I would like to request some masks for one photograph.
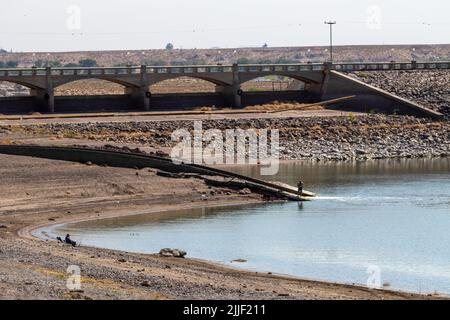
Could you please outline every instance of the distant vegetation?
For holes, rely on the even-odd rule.
[[[52,67],[52,68],[65,67],[73,68],[78,67],[83,67],[85,68],[90,67],[94,67],[98,66],[96,60],[90,59],[83,59],[81,60],[77,63],[69,63],[62,65],[60,61],[54,60],[55,61],[43,60],[40,59],[35,61],[34,66],[39,68]]]
[[[69,68],[75,68],[80,66],[79,64],[75,63],[67,63],[69,64],[65,64],[64,67]]]
[[[207,61],[203,59],[189,60],[171,60],[173,61],[158,59],[155,60],[151,59],[140,60],[140,65],[153,66],[179,66],[200,65],[206,65]],[[136,65],[131,62],[126,62],[128,63],[119,63],[114,65],[114,67],[123,67],[129,65]]]
[[[40,59],[35,61],[34,66],[39,68],[52,67],[60,67],[62,66],[60,62],[58,61],[54,61],[42,60]]]
[[[274,60],[268,59],[254,59],[244,58],[241,58],[237,59],[236,63],[241,64],[291,64],[298,63],[298,60],[291,59],[285,58],[279,58]]]
[[[0,68],[17,68],[19,63],[18,61],[10,61],[4,62],[0,61]]]
[[[97,60],[91,59],[84,59],[79,61],[79,66],[82,67],[88,68],[89,67],[97,67],[98,65],[96,61]]]

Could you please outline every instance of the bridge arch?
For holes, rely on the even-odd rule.
[[[306,84],[316,85],[317,84],[321,84],[318,81],[298,75],[289,73],[277,72],[272,72],[268,73],[258,73],[252,74],[240,75],[240,85],[242,85],[248,82],[261,78],[273,76],[278,76],[288,78],[302,82]]]
[[[212,83],[213,84],[217,86],[228,86],[232,84],[232,80],[215,78],[213,77],[206,76],[199,74],[194,75],[190,74],[189,75],[183,74],[176,75],[172,74],[160,77],[154,76],[153,78],[150,74],[150,80],[149,78],[150,86],[152,86],[163,81],[179,79],[180,78],[191,78],[201,80]]]
[[[54,89],[72,83],[87,80],[98,80],[113,83],[120,85],[124,87],[133,88],[137,88],[138,86],[137,84],[120,79],[111,77],[106,77],[93,75],[89,75],[89,76],[80,77],[65,79],[67,78],[57,78],[53,80],[53,85]]]
[[[116,81],[112,81],[94,77],[89,78],[84,78],[71,81],[63,83],[59,83],[54,89],[55,96],[81,96],[88,95],[86,96],[103,95],[120,95],[124,94],[127,87],[130,87],[127,85],[125,85]]]
[[[275,101],[282,102],[294,102],[304,103],[312,101],[320,90],[321,82],[317,82],[311,79],[302,76],[279,72],[272,72],[242,74],[240,77],[240,105],[244,107],[258,105],[274,104]],[[258,79],[264,80],[257,83]]]
[[[31,95],[31,90],[35,89],[37,88],[26,83],[24,83],[20,81],[0,80],[0,97],[9,96],[13,97],[16,96],[27,96]],[[12,93],[10,96],[8,92]]]
[[[219,86],[225,86],[226,84],[216,81],[207,80],[201,77],[184,76],[169,78],[152,83],[149,88],[152,93],[160,94],[171,93],[198,93],[215,92],[218,85]]]
[[[251,80],[245,82],[240,85],[242,92],[254,92],[263,91],[267,92],[274,91],[302,91],[306,90],[307,83],[291,77],[287,77],[276,75],[272,75],[268,76],[258,77]]]
[[[5,83],[9,83],[19,85],[27,88],[31,90],[36,89],[42,89],[42,87],[40,86],[26,81],[13,78],[0,78],[0,83],[4,82]]]

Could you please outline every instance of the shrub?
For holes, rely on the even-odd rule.
[[[98,66],[96,60],[90,59],[83,59],[79,61],[79,66],[85,68],[94,67]]]

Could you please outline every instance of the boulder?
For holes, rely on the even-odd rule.
[[[184,258],[187,254],[185,251],[177,249],[165,248],[160,250],[159,255],[163,257],[171,257],[180,258]]]
[[[252,194],[252,192],[249,188],[245,188],[239,191],[241,192],[238,192],[242,195],[247,195]]]

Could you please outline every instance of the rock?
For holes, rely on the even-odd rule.
[[[89,161],[85,163],[87,166],[91,166],[94,164],[90,161]]]
[[[278,296],[281,297],[289,297],[290,295],[286,293],[279,293]]]
[[[177,249],[175,249],[165,248],[160,250],[159,255],[163,257],[168,257],[183,258],[188,254],[184,251]]]
[[[159,255],[165,257],[173,257],[172,251],[173,250],[169,248],[165,248],[160,250]]]
[[[128,261],[127,260],[123,258],[119,259],[118,258],[118,262],[124,263]]]
[[[244,259],[236,259],[231,261],[233,264],[233,262],[240,263],[245,263],[248,261]]]
[[[176,249],[174,249],[172,254],[174,255],[172,256],[179,258],[183,258],[185,257],[187,253],[184,251]]]
[[[363,81],[391,92],[402,97],[416,102],[424,106],[448,115],[450,114],[450,110],[447,98],[449,90],[448,84],[450,79],[448,72],[442,71],[431,71],[426,73],[418,71],[385,71],[381,72],[357,72],[356,75]]]
[[[150,287],[150,285],[148,281],[143,281],[141,284],[141,286],[146,287]]]
[[[252,194],[252,192],[249,188],[245,188],[241,190],[240,190],[239,194],[243,195],[247,195]]]
[[[0,227],[0,229],[6,229],[9,228],[5,225],[1,224]]]

